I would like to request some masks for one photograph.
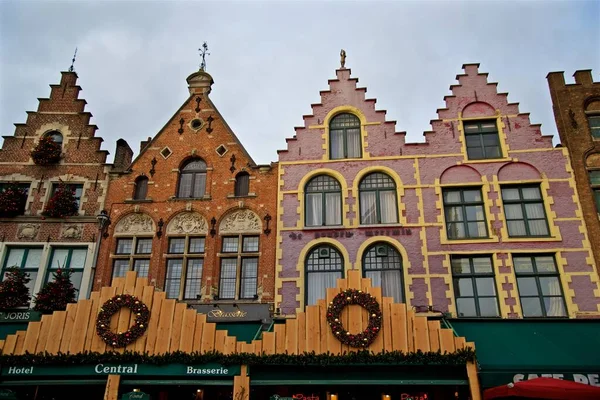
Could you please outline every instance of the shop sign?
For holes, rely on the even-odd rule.
[[[548,373],[537,374],[533,373],[529,373],[527,374],[515,374],[513,377],[512,382],[516,383],[517,382],[539,378],[539,377],[552,378],[572,381],[589,385],[593,386],[600,387],[600,374],[590,374],[568,373],[556,373],[552,374]]]
[[[37,321],[41,320],[41,313],[36,311],[30,310],[9,310],[0,312],[0,323],[21,323],[33,321]]]
[[[312,394],[308,395],[300,394],[295,394],[291,396],[293,397],[283,397],[276,394],[270,397],[270,400],[319,400],[319,396],[317,395]]]
[[[72,366],[64,367],[34,366],[20,366],[2,367],[1,376],[37,377],[42,376],[63,376],[67,375],[78,376],[117,375],[152,376],[224,377],[229,377],[239,375],[241,369],[239,365],[231,366],[226,366],[215,364],[193,365],[173,364],[160,366],[156,365],[134,364],[100,364],[93,365]]]
[[[9,389],[0,389],[0,399],[5,400],[17,400],[16,394],[13,391]]]
[[[150,400],[150,396],[147,394],[143,392],[139,391],[135,391],[133,392],[125,393],[121,398],[121,400]]]
[[[214,305],[194,305],[193,308],[198,312],[207,315],[207,322],[248,322],[261,321],[270,319],[269,304],[251,304],[237,303],[236,306],[229,304],[219,304],[219,308],[215,308]]]

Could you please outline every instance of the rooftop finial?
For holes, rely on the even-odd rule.
[[[200,65],[200,69],[201,71],[205,71],[206,65],[206,56],[211,54],[209,53],[208,52],[208,47],[207,42],[204,42],[201,48],[197,50],[201,53],[200,54],[202,61]]]
[[[73,57],[71,66],[69,68],[69,72],[73,72],[74,70],[74,64],[76,60],[77,48],[78,47],[76,47]]]
[[[340,55],[340,59],[341,67],[343,70],[345,67],[346,53],[344,49],[341,49]]]

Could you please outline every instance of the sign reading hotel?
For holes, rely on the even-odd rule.
[[[70,375],[83,376],[106,375],[126,375],[149,376],[172,376],[205,377],[231,377],[240,374],[240,365],[226,366],[214,364],[196,365],[171,364],[167,365],[123,364],[104,364],[100,363],[95,365],[74,366],[62,367],[40,366],[6,366],[2,367],[1,376],[59,376]]]

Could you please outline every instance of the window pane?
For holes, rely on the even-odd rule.
[[[204,196],[205,192],[206,177],[206,173],[195,173],[194,175],[194,179],[192,193],[192,197],[196,198],[200,198]]]
[[[466,138],[466,144],[469,149],[480,149],[481,144],[481,140],[479,135],[467,135]]]
[[[456,298],[457,305],[458,317],[476,317],[477,315],[475,304],[475,298]]]
[[[137,254],[151,254],[152,252],[152,239],[137,239],[136,255]]]
[[[541,195],[540,191],[538,187],[523,187],[522,190],[523,199],[528,200],[541,200]]]
[[[566,312],[563,301],[562,297],[545,297],[543,300],[546,311],[546,315],[550,317],[562,317],[566,316]]]
[[[240,297],[245,299],[249,299],[253,298],[257,291],[258,260],[257,258],[243,258],[242,263]]]
[[[460,207],[447,207],[446,210],[446,214],[447,220],[451,222],[458,221],[463,221],[464,219],[462,207],[458,206]]]
[[[476,278],[476,280],[477,292],[478,296],[495,296],[496,294],[494,283],[494,279],[491,277],[487,278]]]
[[[483,207],[481,206],[467,206],[465,207],[466,211],[466,216],[467,221],[480,221],[484,220],[484,214]]]
[[[172,254],[180,254],[184,253],[185,242],[185,238],[170,238],[169,241],[169,245],[168,252]]]
[[[148,182],[148,178],[139,178],[135,183],[135,188],[134,199],[138,200],[142,200],[146,198],[147,194]]]
[[[117,241],[117,245],[116,254],[131,254],[132,250],[133,243],[133,239],[129,238],[125,239],[118,239]]]
[[[528,298],[521,298],[521,303],[524,317],[539,317],[543,316],[542,308],[539,297],[530,297]]]
[[[259,237],[257,236],[252,236],[250,237],[243,237],[243,252],[258,252],[259,250]]]
[[[397,207],[396,200],[395,191],[379,191],[380,203],[380,208],[381,218],[380,216],[381,223],[395,223],[398,221],[397,212]]]
[[[165,290],[167,298],[178,298],[181,283],[182,263],[182,259],[171,259],[167,261],[167,268],[165,282]]]
[[[372,280],[373,288],[378,286],[382,288],[382,295],[386,297],[392,297],[395,302],[403,302],[402,273],[401,269],[388,269],[390,270],[368,271],[365,272],[365,277]]]
[[[521,277],[517,278],[519,294],[522,296],[539,296],[536,280],[536,278],[532,277]]]
[[[506,216],[507,219],[512,220],[519,219],[523,219],[522,207],[521,204],[506,204],[504,208]]]
[[[475,257],[471,260],[473,260],[473,265],[475,274],[476,273],[492,273],[493,271],[491,259],[487,257]]]
[[[205,249],[205,238],[201,237],[193,237],[189,239],[189,253],[204,253]]]
[[[561,296],[561,292],[560,283],[558,277],[539,277],[539,281],[542,293],[542,295],[546,296],[550,295],[551,296]]]
[[[222,252],[237,252],[238,250],[238,246],[239,238],[237,237],[224,237],[223,240],[222,248]]]
[[[498,304],[496,297],[491,297],[489,298],[482,298],[478,299],[480,312],[480,317],[495,317],[499,316]]]
[[[480,147],[468,147],[467,150],[467,155],[469,159],[475,159],[473,160],[481,159],[485,158],[484,155],[483,149]]]
[[[482,136],[483,145],[487,148],[497,146],[498,142],[498,138],[496,134],[494,133],[489,133],[487,134],[480,135]]]
[[[521,221],[517,220],[515,221],[507,221],[508,230],[509,232],[509,236],[526,236],[526,230],[524,221]]]
[[[464,238],[466,237],[465,232],[465,227],[463,223],[448,223],[447,226],[447,232],[448,238],[453,239],[459,239]]]
[[[193,175],[188,173],[182,173],[180,177],[179,184],[178,197],[191,197],[192,191],[192,185]]]
[[[361,192],[360,195],[361,224],[376,224],[377,222],[376,192]]]
[[[590,183],[593,185],[600,185],[600,170],[595,170],[593,171],[588,171],[589,173]]]
[[[528,203],[530,204],[525,204],[525,211],[529,219],[544,219],[545,217],[545,213],[544,209],[543,204],[539,203]]]
[[[487,231],[485,222],[470,222],[472,223],[468,223],[468,228],[469,232],[468,237],[487,237]]]
[[[457,258],[452,258],[451,262],[452,268],[452,273],[455,274],[467,274],[471,272],[470,261],[469,263],[469,258],[465,257],[455,257]]]
[[[361,157],[361,145],[360,128],[350,128],[346,129],[347,155],[349,157]]]
[[[196,299],[199,294],[200,296],[203,264],[203,259],[189,259],[187,262],[186,280],[184,298],[187,299]]]
[[[6,268],[12,267],[16,267],[21,268],[25,251],[25,249],[17,248],[13,248],[11,249],[10,249],[8,257],[6,263]]]
[[[83,275],[83,271],[81,270],[77,270],[73,272],[71,276],[71,281],[74,287],[77,291],[75,297],[76,295],[76,299],[79,295],[79,290],[81,286],[82,277]]]
[[[537,256],[539,257],[535,257],[536,268],[539,273],[548,272],[556,272],[556,266],[554,261],[554,257],[550,256]]]
[[[465,202],[481,202],[482,200],[481,195],[481,191],[479,190],[466,190],[464,191],[463,192],[463,197]]]
[[[138,259],[134,260],[134,271],[138,273],[138,277],[147,277],[148,275],[150,260],[146,259]]]
[[[464,131],[467,133],[478,133],[479,131],[479,124],[475,123],[465,123],[464,126]],[[468,136],[466,137],[470,137],[472,136]]]
[[[307,305],[315,305],[319,299],[326,299],[326,289],[329,288],[336,287],[337,279],[342,278],[342,272],[309,272],[307,275]]]
[[[126,274],[129,269],[129,260],[127,259],[117,259],[114,261],[113,272],[113,278],[120,277],[125,277]]]
[[[57,248],[53,250],[52,259],[49,265],[49,268],[54,269],[59,269],[66,268],[68,267],[67,262],[68,255],[69,253],[69,249],[65,249]]]
[[[221,259],[220,281],[219,294],[220,299],[234,299],[236,291],[236,283],[237,263],[237,259]]]
[[[36,269],[40,267],[42,254],[42,249],[34,249],[30,248],[27,255],[27,260],[26,258],[24,268],[28,269],[31,268],[36,268]]]
[[[534,271],[532,261],[530,257],[514,257],[513,260],[514,267],[516,272],[519,273],[531,273]]]
[[[235,191],[235,196],[247,196],[249,191],[249,174],[244,172],[241,173],[236,176]]]
[[[326,225],[341,225],[342,221],[341,219],[342,209],[341,193],[325,193],[325,213]]]
[[[85,263],[87,254],[87,249],[73,249],[72,251],[70,263],[70,268],[75,269],[82,269],[85,267]]]
[[[533,236],[546,236],[549,234],[545,218],[541,220],[537,220],[529,221],[529,225],[530,235]]]
[[[508,201],[512,200],[516,201],[520,200],[520,196],[519,191],[517,188],[503,188],[501,189],[502,193],[502,199],[506,201]]]
[[[455,284],[456,296],[459,297],[470,296],[474,296],[474,292],[473,288],[472,279],[470,278],[458,278],[456,279],[455,280]]]
[[[322,205],[322,193],[308,193],[306,196],[306,226],[320,226],[324,224],[322,218],[323,214]]]
[[[331,159],[339,159],[344,158],[343,130],[331,130],[330,132],[331,144],[330,142]]]
[[[445,191],[444,194],[444,202],[445,204],[454,203],[460,203],[461,201],[460,191]]]

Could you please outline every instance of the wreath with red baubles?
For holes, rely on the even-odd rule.
[[[352,289],[347,289],[338,294],[330,303],[327,312],[327,321],[329,324],[332,332],[337,339],[342,343],[349,346],[359,348],[365,348],[372,344],[376,338],[381,328],[382,320],[382,314],[379,303],[373,296],[360,290]],[[346,306],[354,304],[359,305],[366,309],[369,315],[368,324],[367,328],[361,333],[353,334],[344,329],[341,320],[341,313]]]
[[[98,315],[96,323],[97,334],[108,344],[114,347],[124,347],[133,342],[144,334],[147,328],[150,317],[150,312],[147,306],[136,297],[128,294],[124,294],[115,296],[103,304]],[[130,309],[135,317],[134,325],[124,332],[115,333],[110,330],[110,325],[111,317],[119,311],[122,307],[126,307]]]

